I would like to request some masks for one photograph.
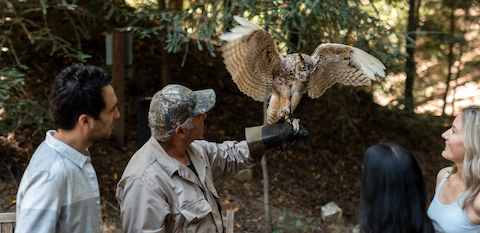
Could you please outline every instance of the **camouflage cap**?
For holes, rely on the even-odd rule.
[[[208,89],[196,91],[193,91],[186,87],[178,84],[169,84],[155,94],[151,100],[149,112],[149,122],[151,126],[155,127],[157,131],[166,132],[175,128],[185,122],[189,117],[202,114],[210,110],[214,105],[216,101],[216,96],[213,89]]]

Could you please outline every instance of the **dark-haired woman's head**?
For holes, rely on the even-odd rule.
[[[102,93],[104,87],[112,83],[112,77],[102,69],[94,66],[85,66],[82,64],[76,64],[64,69],[55,79],[53,89],[50,95],[50,103],[51,111],[54,122],[54,128],[57,129],[71,130],[75,127],[78,117],[84,113],[98,120],[100,112],[105,108],[105,102]]]
[[[421,169],[412,153],[395,142],[385,141],[381,142],[368,148],[365,153],[363,164],[362,186],[360,197],[360,211],[359,215],[361,228],[361,232],[367,233],[380,232],[433,232],[433,226],[430,220],[426,214],[427,198],[427,192]]]

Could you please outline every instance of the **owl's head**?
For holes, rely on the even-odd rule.
[[[298,58],[296,59],[297,61],[295,65],[295,74],[296,78],[303,81],[307,81],[312,73],[314,72],[316,67],[313,61],[309,55],[298,53]]]

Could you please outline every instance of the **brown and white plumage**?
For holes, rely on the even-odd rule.
[[[342,83],[347,85],[362,86],[370,85],[372,80],[376,80],[375,75],[385,77],[385,66],[376,58],[360,49],[346,45],[328,43],[319,45],[311,56],[304,54],[297,54],[282,55],[278,52],[272,35],[257,25],[241,17],[234,16],[235,21],[240,24],[227,33],[221,35],[220,39],[227,41],[222,47],[222,54],[226,67],[240,91],[257,101],[263,102],[270,98],[267,114],[267,123],[271,124],[293,113],[304,93],[313,99],[321,96],[325,91],[336,83]]]

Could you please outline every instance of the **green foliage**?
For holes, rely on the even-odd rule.
[[[51,122],[52,120],[51,115],[45,107],[30,99],[13,99],[15,100],[10,100],[4,103],[3,107],[4,113],[0,115],[3,118],[0,122],[0,130],[4,136],[6,132],[15,132],[23,128],[32,128],[32,136],[36,135],[37,133],[46,131],[48,128],[47,122]]]
[[[50,51],[50,56],[58,56],[75,60],[84,63],[91,55],[84,53],[81,41],[91,39],[90,34],[85,22],[99,16],[94,15],[89,11],[79,10],[76,1],[68,2],[64,0],[51,1],[39,0],[36,1],[0,1],[0,50],[0,107],[1,111],[0,118],[0,134],[4,136],[6,132],[18,131],[26,127],[30,128],[33,135],[44,129],[51,117],[46,108],[40,104],[35,96],[28,95],[23,89],[24,83],[24,73],[30,69],[22,60],[23,55],[34,51],[25,51],[29,46],[33,46],[36,51]]]
[[[8,67],[7,67],[0,69],[0,109],[3,108],[5,102],[8,102],[8,96],[10,89],[14,86],[19,86],[25,80],[21,77],[25,76],[23,74],[19,73],[16,69]]]
[[[233,27],[232,15],[240,15],[254,21],[271,32],[276,39],[279,49],[285,53],[298,52],[311,53],[319,43],[330,42],[349,44],[366,50],[378,57],[392,69],[398,65],[402,55],[396,44],[390,43],[388,39],[392,34],[378,17],[369,14],[360,8],[362,2],[358,0],[329,1],[325,0],[265,1],[227,0],[219,1],[213,0],[184,2],[189,6],[182,11],[172,10],[168,3],[165,10],[150,1],[132,8],[124,4],[118,4],[113,1],[95,0],[90,1],[72,0],[57,0],[9,1],[0,1],[0,28],[4,33],[0,34],[0,67],[19,67],[24,65],[19,50],[23,55],[25,45],[30,44],[37,51],[49,51],[49,55],[62,57],[74,62],[85,62],[93,56],[82,47],[83,41],[89,40],[98,32],[111,31],[116,27],[121,32],[130,32],[139,39],[152,38],[162,43],[167,51],[173,53],[184,52],[186,57],[189,41],[195,41],[197,48],[202,51],[206,49],[213,58],[220,42],[217,36]],[[20,74],[30,68],[25,66],[23,70],[15,70]],[[4,74],[3,77],[17,77],[11,74]],[[17,104],[28,104],[32,101]]]
[[[232,27],[232,15],[240,15],[253,21],[270,31],[277,40],[279,49],[285,53],[296,52],[311,53],[319,43],[334,42],[352,45],[366,50],[374,54],[391,67],[398,66],[399,59],[402,55],[397,45],[389,42],[388,37],[393,34],[387,30],[386,24],[377,18],[370,15],[358,7],[362,1],[328,1],[324,0],[306,1],[254,1],[234,0],[220,1],[209,0],[201,2],[195,1],[190,2],[189,8],[182,11],[165,10],[160,12],[157,7],[142,5],[138,6],[135,19],[119,30],[123,32],[130,32],[141,38],[152,37],[164,42],[166,50],[174,53],[188,50],[188,40],[195,40],[199,50],[207,49],[214,57],[215,45],[219,44],[218,35]],[[125,18],[132,17],[131,13],[127,13],[120,8],[110,8],[112,16]]]
[[[82,51],[81,40],[90,39],[89,31],[84,23],[88,19],[93,19],[97,16],[88,11],[77,10],[78,6],[63,0],[52,1],[41,0],[28,2],[22,1],[5,1],[3,7],[0,1],[0,13],[3,17],[0,20],[0,29],[4,30],[4,34],[0,35],[0,47],[8,49],[6,54],[1,54],[0,60],[5,66],[18,65],[22,64],[15,50],[20,44],[11,42],[26,36],[31,45],[35,45],[35,50],[49,49],[51,56],[71,57],[81,62],[85,62],[90,56]],[[59,23],[65,23],[65,26],[57,24],[57,19]]]
[[[50,115],[45,107],[36,98],[20,91],[16,91],[16,95],[11,95],[13,91],[22,89],[24,73],[31,69],[24,64],[22,57],[29,53],[49,51],[49,55],[53,57],[61,57],[70,62],[85,62],[93,56],[88,54],[82,46],[83,42],[91,39],[95,29],[109,30],[111,22],[107,22],[110,11],[106,11],[113,3],[101,0],[87,1],[74,0],[70,1],[64,0],[58,0],[48,1],[44,0],[24,1],[0,1],[0,49],[0,67],[4,67],[0,71],[0,97],[1,103],[0,107],[3,111],[0,120],[1,131],[15,131],[27,126],[33,129],[34,134],[45,128],[45,122],[51,120]],[[114,21],[120,23],[124,20],[131,20],[131,18],[119,18]],[[35,51],[28,50],[33,47]]]
[[[5,68],[0,69],[0,135],[5,135],[9,132],[14,132],[22,128],[27,127],[33,128],[32,134],[34,135],[40,131],[46,129],[45,123],[52,120],[48,111],[36,101],[32,98],[25,97],[20,99],[18,96],[13,97],[10,95],[13,91],[12,89],[20,90],[20,87],[24,86],[23,81],[24,81],[23,74],[19,72],[16,68],[5,67]]]

